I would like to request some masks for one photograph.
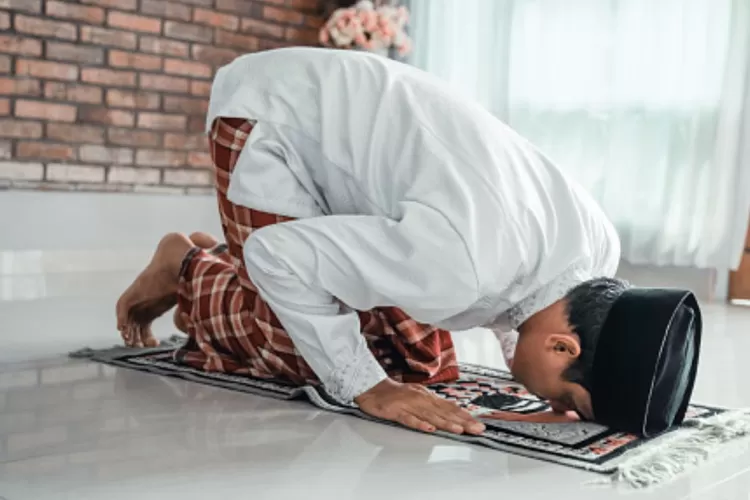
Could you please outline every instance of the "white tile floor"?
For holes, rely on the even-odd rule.
[[[239,498],[270,499],[361,499],[406,498],[426,499],[517,498],[607,498],[628,492],[604,491],[583,484],[596,476],[557,466],[324,412],[303,403],[288,403],[64,359],[64,352],[86,345],[107,346],[116,341],[113,331],[113,304],[118,292],[130,278],[129,274],[71,274],[0,277],[0,446],[0,496],[8,500],[170,499]],[[706,308],[705,346],[695,399],[730,406],[750,406],[750,362],[750,310],[712,306]],[[636,498],[681,499],[750,499],[750,452],[718,459],[661,490],[635,494]],[[463,360],[492,365],[502,364],[494,338],[479,331],[454,335]],[[171,333],[168,322],[159,323],[156,331],[163,335]]]

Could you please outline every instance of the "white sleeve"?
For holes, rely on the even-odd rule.
[[[477,300],[477,281],[473,263],[461,238],[441,215],[426,206],[412,204],[400,222],[377,216],[338,215],[298,220],[265,227],[252,233],[245,244],[244,253],[248,273],[262,297],[276,314],[297,348],[332,396],[348,402],[386,378],[386,374],[369,350],[361,334],[357,311],[396,305],[419,322],[435,323],[465,310]]]
[[[512,366],[518,339],[518,331],[507,328],[502,329],[498,328],[492,328],[491,330],[499,342],[506,366],[511,370]]]

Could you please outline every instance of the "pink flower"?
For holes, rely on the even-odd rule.
[[[358,45],[363,46],[367,43],[367,39],[363,33],[358,33],[354,39],[354,43]]]
[[[397,47],[397,48],[399,55],[403,56],[411,52],[412,48],[411,41],[407,40]]]
[[[377,14],[373,11],[363,11],[360,15],[360,19],[365,30],[369,31],[373,31],[377,26]]]
[[[326,29],[322,29],[319,33],[319,41],[322,45],[326,45],[328,44],[330,40],[330,36],[327,30]]]
[[[401,21],[405,23],[408,22],[409,18],[409,13],[408,9],[404,6],[400,6],[398,9],[398,15]]]

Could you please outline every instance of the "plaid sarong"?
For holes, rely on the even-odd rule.
[[[281,379],[296,384],[318,384],[318,379],[299,353],[271,309],[260,297],[245,268],[242,249],[244,243],[253,230],[292,219],[235,205],[226,197],[230,177],[242,149],[253,127],[253,123],[242,119],[219,118],[214,123],[208,140],[214,165],[219,209],[226,245],[217,249],[206,250],[195,248],[184,259],[179,283],[178,314],[186,328],[190,340],[175,353],[176,360],[203,370],[248,374],[255,377]],[[398,308],[388,307],[359,313],[362,332],[370,349],[390,376],[396,380],[419,383],[435,383],[455,380],[458,376],[458,368],[451,336],[448,331],[417,323]]]

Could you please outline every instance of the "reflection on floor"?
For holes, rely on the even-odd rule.
[[[199,499],[208,498],[306,499],[459,498],[555,498],[597,499],[613,493],[583,485],[594,476],[571,469],[324,412],[303,403],[288,403],[66,359],[64,352],[86,345],[102,347],[115,343],[113,300],[129,278],[124,274],[81,274],[0,278],[0,331],[3,337],[0,371],[0,496],[10,500],[87,499]],[[745,354],[750,351],[750,309],[711,306],[706,308],[705,346],[695,399],[730,406],[750,406],[750,364]],[[636,498],[679,499],[683,498],[750,499],[750,456],[749,452],[717,460],[661,490],[636,494]],[[502,367],[502,358],[495,339],[484,331],[458,332],[455,337],[461,360]],[[156,331],[164,337],[172,332],[167,321],[158,323]]]

